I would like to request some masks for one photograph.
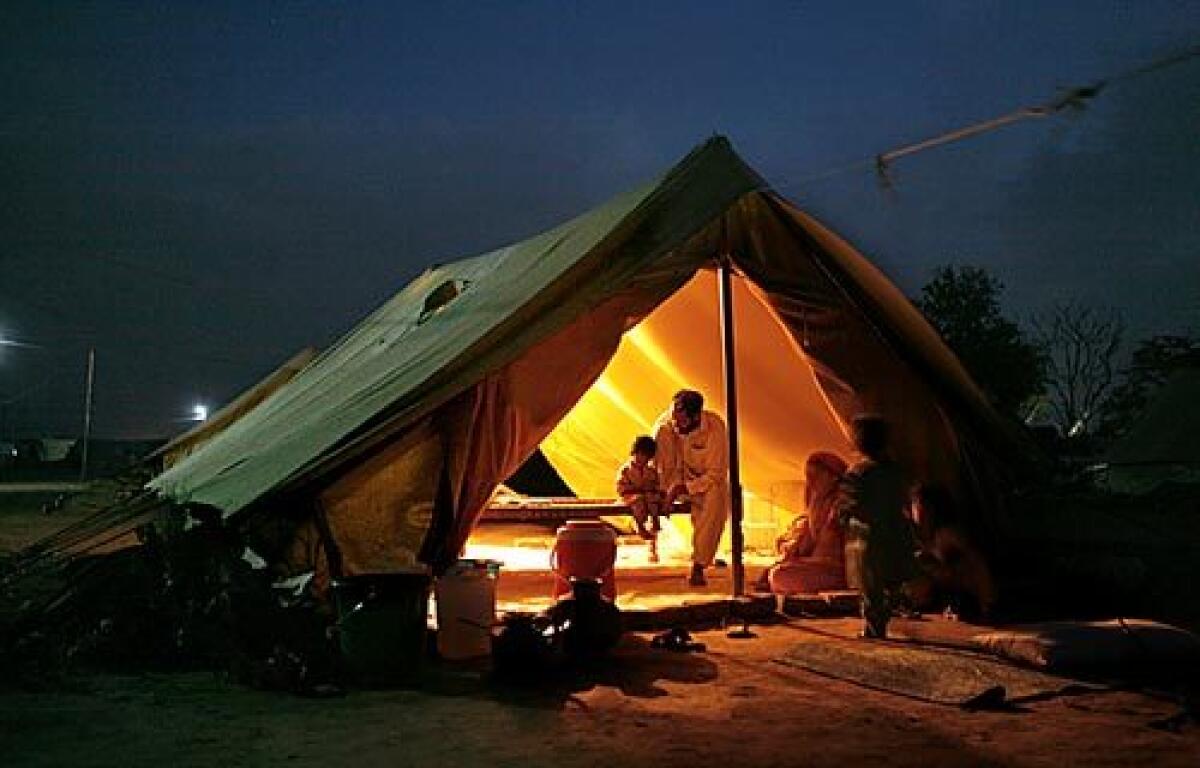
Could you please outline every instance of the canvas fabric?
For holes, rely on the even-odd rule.
[[[150,484],[177,501],[213,505],[229,515],[269,511],[281,500],[306,495],[321,501],[352,572],[387,569],[415,559],[440,569],[457,557],[494,489],[538,447],[579,495],[611,496],[613,475],[635,434],[647,433],[678,387],[699,388],[714,411],[725,415],[714,266],[723,257],[733,266],[742,468],[751,520],[770,541],[802,507],[804,460],[814,449],[849,454],[845,425],[860,410],[880,412],[895,425],[897,459],[909,474],[981,500],[990,493],[994,458],[1013,445],[1012,437],[929,325],[894,286],[850,246],[769,190],[721,138],[696,150],[660,179],[523,243],[427,270],[266,400]]]

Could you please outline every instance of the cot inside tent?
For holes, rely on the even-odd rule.
[[[601,498],[613,495],[616,469],[627,456],[634,436],[653,433],[653,425],[666,409],[673,393],[686,386],[704,393],[707,407],[725,416],[717,276],[713,269],[699,271],[693,279],[622,337],[618,350],[596,382],[541,444],[542,451],[570,487],[580,496]],[[810,363],[780,321],[745,279],[733,278],[740,448],[747,544],[751,549],[767,547],[802,508],[804,460],[813,450],[831,450],[848,458],[850,449],[842,425],[820,389]],[[687,521],[678,518],[672,523],[682,535],[674,538],[687,540]]]

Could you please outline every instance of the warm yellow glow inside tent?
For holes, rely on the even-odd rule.
[[[622,338],[619,350],[594,385],[542,443],[541,450],[578,496],[613,497],[617,469],[626,458],[634,436],[652,433],[654,423],[669,406],[673,393],[686,386],[704,393],[707,407],[725,415],[717,275],[705,269]],[[831,450],[849,458],[849,444],[840,423],[827,402],[800,347],[745,280],[734,277],[735,330],[741,469],[746,505],[744,526],[747,550],[765,550],[803,508],[803,468],[806,457],[814,450]],[[680,542],[691,535],[685,520],[673,520]]]

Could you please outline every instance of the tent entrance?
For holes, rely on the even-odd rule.
[[[725,415],[717,273],[703,269],[622,338],[616,353],[593,384],[540,445],[543,454],[577,497],[598,499],[613,498],[616,473],[637,434],[653,434],[655,421],[665,412],[675,391],[687,387],[704,393],[707,408]],[[802,351],[803,339],[795,340],[748,280],[734,275],[733,282],[741,467],[745,506],[744,525],[746,562],[750,572],[772,560],[774,540],[803,508],[803,461],[814,450],[831,450],[847,456],[850,448],[842,427],[817,382],[811,364]],[[546,572],[555,524],[489,523],[486,514],[468,542],[467,555],[504,560],[508,571]],[[669,572],[672,591],[690,560],[691,523],[683,516],[673,516],[660,539],[660,564],[649,563],[645,546],[630,536],[620,546],[618,566],[621,571],[644,572],[638,579],[652,584]],[[730,561],[728,526],[719,557]],[[618,528],[631,529],[628,520],[613,519]],[[721,595],[730,594],[727,581]]]

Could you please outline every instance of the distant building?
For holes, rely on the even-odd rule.
[[[1126,493],[1149,492],[1166,483],[1200,483],[1200,366],[1183,368],[1175,372],[1149,404],[1142,415],[1125,436],[1115,443],[1103,458],[1107,486],[1110,490]]]

